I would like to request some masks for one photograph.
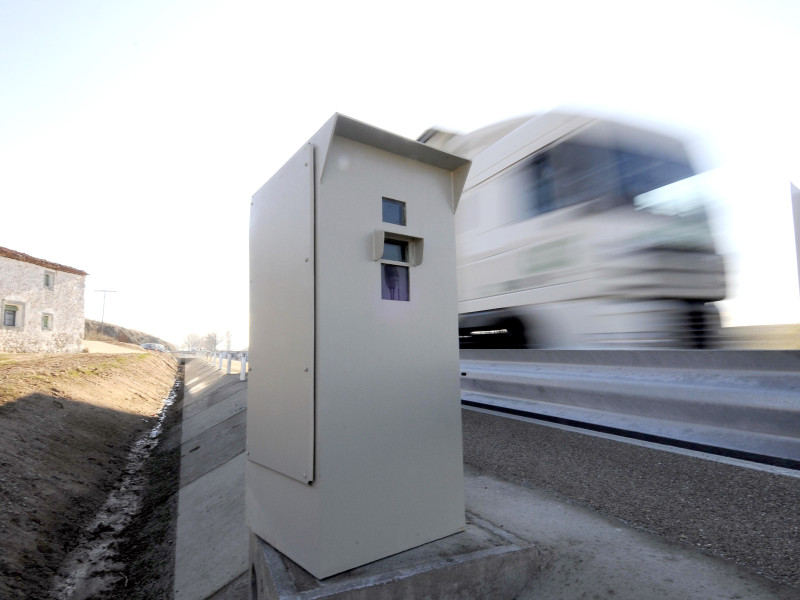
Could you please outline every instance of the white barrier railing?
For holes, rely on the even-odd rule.
[[[248,359],[248,353],[242,352],[240,355],[241,366],[240,375],[240,380],[245,380],[246,378]]]
[[[248,352],[242,352],[200,351],[203,358],[206,362],[217,367],[217,371],[223,369],[223,361],[227,359],[226,374],[232,374],[232,362],[240,362],[240,369],[239,374],[242,381],[246,380],[246,376],[248,363]]]

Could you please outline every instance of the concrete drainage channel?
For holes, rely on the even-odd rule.
[[[247,382],[199,359],[187,360],[185,375],[186,380],[180,439],[180,474],[177,513],[175,551],[174,598],[184,600],[234,598],[246,598],[249,584],[248,532],[244,517],[244,486]]]
[[[132,446],[125,475],[89,528],[85,540],[69,558],[55,581],[49,597],[65,600],[103,599],[150,600],[157,598],[247,598],[248,536],[244,521],[244,469],[246,382],[199,359],[182,359],[176,384],[165,402],[157,424]]]

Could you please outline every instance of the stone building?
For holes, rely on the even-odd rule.
[[[0,351],[13,352],[80,352],[84,331],[84,292],[86,272],[56,263],[36,258],[20,252],[0,247]]]

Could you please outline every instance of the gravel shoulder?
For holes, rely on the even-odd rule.
[[[800,590],[800,478],[770,473],[550,427],[464,409],[463,416],[465,462],[521,485],[548,491],[559,497],[678,543],[694,546],[710,554],[736,562],[778,583]]]
[[[0,598],[50,598],[53,579],[65,559],[85,534],[85,529],[122,477],[132,444],[155,425],[163,402],[175,382],[177,363],[172,357],[142,353],[112,354],[84,354],[55,355],[0,355],[0,540]]]

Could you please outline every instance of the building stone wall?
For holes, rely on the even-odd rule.
[[[85,276],[48,267],[0,256],[0,351],[13,352],[80,352],[84,333],[84,310]],[[22,322],[16,327],[5,327],[4,318],[4,304],[22,305],[22,309],[17,313],[17,320]],[[45,287],[45,271],[53,274],[52,287]],[[43,317],[50,314],[50,329],[43,327]]]

